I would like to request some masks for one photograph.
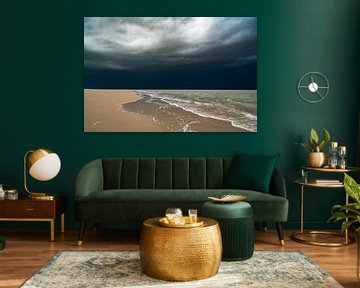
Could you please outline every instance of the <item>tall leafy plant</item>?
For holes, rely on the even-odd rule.
[[[344,185],[346,193],[349,195],[354,202],[347,205],[334,205],[331,212],[331,216],[328,221],[343,221],[341,229],[342,233],[346,229],[350,228],[352,226],[356,226],[356,231],[360,230],[360,225],[356,225],[356,223],[360,223],[360,185],[351,177],[345,173],[344,180]]]
[[[327,129],[323,129],[323,140],[320,141],[319,137],[315,129],[313,128],[311,128],[309,140],[307,143],[295,143],[301,146],[310,152],[322,152],[324,151],[324,147],[327,142],[329,142],[330,138],[330,134]]]

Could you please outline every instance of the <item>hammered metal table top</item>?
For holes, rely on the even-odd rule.
[[[152,227],[162,229],[177,229],[178,231],[178,228],[166,227],[160,225],[159,220],[160,219],[164,217],[155,217],[157,218],[152,218],[148,219],[143,222],[143,225],[150,227]],[[197,227],[181,228],[182,229],[189,229],[202,228],[217,225],[218,223],[215,219],[202,217],[198,217],[198,221],[203,221],[204,224],[201,226]]]

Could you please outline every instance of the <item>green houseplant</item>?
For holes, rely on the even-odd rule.
[[[345,173],[344,182],[344,187],[346,192],[351,198],[355,202],[344,205],[334,205],[331,212],[331,216],[328,221],[342,221],[341,231],[343,234],[345,230],[351,228],[351,227],[355,228],[355,231],[357,243],[357,277],[360,281],[360,218],[360,185],[351,177]]]
[[[356,233],[360,232],[360,226],[355,224],[360,224],[360,185],[356,183],[356,181],[351,177],[345,173],[344,182],[344,187],[346,192],[355,202],[347,205],[334,205],[331,212],[331,216],[329,220],[338,221],[343,221],[341,229],[342,233],[343,232],[352,226],[356,226]]]
[[[325,166],[327,164],[328,154],[324,152],[324,148],[327,143],[329,142],[330,138],[330,134],[327,129],[323,129],[323,136],[324,136],[322,140],[321,141],[318,135],[318,134],[314,128],[311,128],[309,140],[307,143],[295,143],[298,144],[304,148],[309,152],[308,157],[308,165],[311,167],[317,167],[317,168]]]

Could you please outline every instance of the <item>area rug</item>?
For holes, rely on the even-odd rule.
[[[218,274],[214,277],[198,281],[182,282],[170,282],[153,279],[141,273],[139,252],[119,251],[63,251],[57,253],[40,271],[23,284],[22,288],[59,288],[63,287],[80,288],[98,287],[105,288],[111,287],[168,288],[179,287],[183,288],[242,287],[260,288],[264,287],[309,288],[337,288],[342,286],[301,252],[279,252],[261,251],[255,252],[251,259],[244,261],[222,262]]]

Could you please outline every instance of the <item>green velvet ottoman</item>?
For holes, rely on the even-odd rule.
[[[222,260],[228,261],[245,260],[252,257],[254,249],[254,220],[252,207],[248,202],[240,202],[242,201],[223,204],[218,202],[208,201],[203,204],[201,210],[201,216],[216,219],[218,222],[220,227],[223,247]]]

